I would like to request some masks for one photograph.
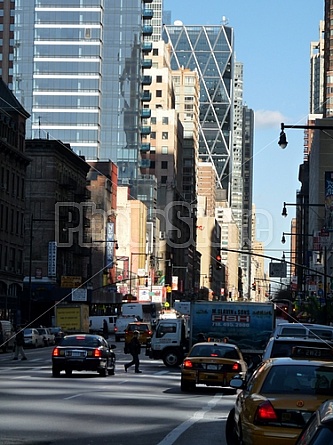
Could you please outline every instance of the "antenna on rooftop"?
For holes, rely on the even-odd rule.
[[[227,16],[222,16],[221,24],[223,25],[227,25],[229,23],[227,18],[225,17]]]

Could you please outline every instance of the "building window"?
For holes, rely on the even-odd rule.
[[[157,48],[153,48],[153,56],[158,56],[158,49]]]
[[[168,132],[162,132],[162,139],[167,140],[168,138]]]
[[[162,117],[162,124],[164,125],[168,125],[169,124],[169,120],[168,117]]]
[[[158,83],[162,83],[162,76],[161,75],[157,75],[156,78],[156,82]]]
[[[162,97],[162,90],[156,90],[156,97]]]
[[[151,140],[152,139],[156,139],[156,132],[151,132],[150,135]]]
[[[161,154],[166,154],[167,156],[168,152],[168,146],[162,146],[161,149]]]
[[[161,176],[161,184],[166,184],[167,182],[167,176]]]
[[[168,167],[168,161],[162,161],[161,164],[161,169],[167,169]]]
[[[154,125],[156,124],[156,117],[151,117],[151,124]]]

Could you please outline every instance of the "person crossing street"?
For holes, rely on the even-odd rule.
[[[133,364],[135,367],[135,373],[139,373],[143,372],[139,370],[140,362],[139,357],[141,350],[141,345],[139,339],[139,332],[140,331],[136,330],[133,333],[133,337],[128,345],[130,354],[132,355],[132,361],[124,365],[125,372],[127,372],[128,368],[132,366]]]

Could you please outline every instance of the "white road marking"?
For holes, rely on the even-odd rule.
[[[208,412],[221,400],[222,396],[221,394],[216,394],[213,398],[208,404],[199,411],[195,412],[192,417],[184,422],[178,426],[165,437],[162,441],[157,444],[159,445],[171,445],[189,428],[195,423],[203,418],[207,412]]]

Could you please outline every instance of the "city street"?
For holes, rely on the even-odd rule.
[[[161,361],[153,361],[141,354],[141,366],[142,374],[135,374],[133,367],[124,373],[124,363],[130,360],[130,356],[123,354],[123,342],[118,342],[115,351],[117,355],[116,375],[102,378],[96,373],[74,372],[72,377],[66,377],[64,373],[58,378],[51,378],[51,347],[34,350],[26,349],[28,361],[12,361],[12,353],[0,354],[0,445],[95,445],[99,444],[126,445],[133,442],[137,445],[198,445],[210,443],[216,445],[225,445],[224,430],[227,415],[235,400],[235,396],[219,388],[200,387],[193,393],[181,393],[180,388],[180,370],[166,368]]]

